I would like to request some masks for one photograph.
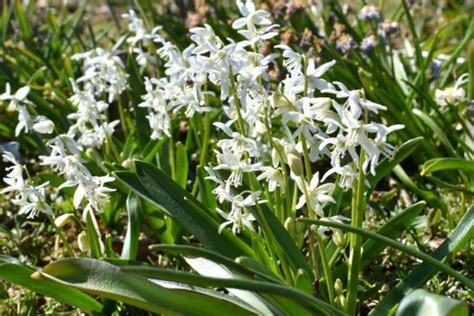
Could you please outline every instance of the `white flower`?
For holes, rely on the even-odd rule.
[[[316,173],[312,178],[308,186],[305,180],[300,179],[299,177],[296,181],[301,192],[304,192],[304,186],[306,186],[307,193],[309,201],[307,199],[306,195],[304,194],[301,195],[295,209],[301,209],[305,204],[309,204],[309,207],[313,210],[320,216],[325,216],[322,208],[322,204],[328,202],[335,203],[335,200],[328,194],[334,189],[334,184],[331,183],[319,184],[319,173]],[[301,182],[305,181],[305,183]]]
[[[18,111],[18,121],[17,125],[15,129],[15,136],[19,136],[23,129],[25,132],[29,132],[32,127],[33,123],[33,119],[29,113],[26,107],[27,106],[19,106],[17,107]]]
[[[19,89],[12,96],[11,92],[11,88],[9,83],[6,83],[6,88],[4,93],[0,95],[0,100],[3,101],[10,101],[9,107],[8,110],[11,111],[17,110],[20,105],[24,103],[28,103],[27,99],[26,98],[29,93],[30,89],[30,87],[29,86],[25,86]]]
[[[353,181],[357,179],[358,175],[350,165],[344,165],[346,166],[338,167],[340,166],[333,167],[325,173],[323,177],[322,176],[322,181],[323,181],[331,175],[335,173],[339,175],[340,177],[338,180],[338,185],[339,185],[344,189],[350,189],[352,186]]]
[[[224,148],[221,153],[216,151],[218,163],[220,163],[212,169],[217,170],[230,170],[231,173],[226,181],[236,188],[242,184],[242,178],[244,172],[253,172],[261,169],[261,165],[258,163],[252,164],[249,158],[244,158],[242,153],[234,153],[229,150]]]
[[[256,10],[255,4],[251,0],[247,0],[245,4],[242,1],[238,0],[237,5],[243,17],[233,22],[232,27],[237,30],[248,40],[238,43],[242,47],[255,44],[271,38],[279,34],[272,31],[278,25],[272,25],[270,19],[268,19],[270,13],[264,10]],[[246,27],[246,29],[242,28]]]
[[[258,200],[258,196],[262,193],[258,191],[250,194],[245,197],[244,198],[243,193],[235,196],[228,194],[226,198],[231,204],[231,210],[228,214],[220,209],[216,209],[220,215],[227,220],[219,226],[218,231],[220,234],[224,228],[229,225],[232,225],[232,231],[234,234],[239,233],[243,226],[251,230],[254,230],[253,225],[254,217],[248,210],[248,208],[257,204],[263,203],[267,202],[265,201]]]
[[[49,215],[53,215],[51,207],[46,203],[45,198],[44,187],[49,183],[45,183],[37,187],[30,186],[26,189],[21,192],[15,199],[12,199],[12,203],[20,207],[19,214],[27,214],[27,218],[32,218],[37,216],[39,212],[41,212]]]
[[[10,152],[4,152],[2,156],[4,161],[13,164],[12,166],[6,168],[6,171],[10,171],[5,178],[2,178],[7,185],[7,187],[3,188],[0,193],[3,194],[10,192],[22,191],[25,185],[25,182],[23,176],[23,166],[15,159],[14,155]]]
[[[440,89],[436,89],[435,94],[435,99],[437,104],[441,106],[447,106],[448,104],[453,105],[464,100],[466,96],[466,92],[461,86],[469,81],[469,75],[466,73],[458,78],[454,86],[446,88],[442,90]]]
[[[270,17],[270,13],[264,10],[256,10],[255,5],[252,0],[247,0],[245,4],[239,0],[236,2],[240,12],[243,17],[238,19],[233,22],[232,27],[235,29],[240,29],[246,26],[248,30],[256,29],[256,26],[263,26],[270,25],[271,21],[267,18]]]
[[[13,166],[7,167],[6,170],[10,171],[3,180],[8,185],[0,191],[1,194],[10,193],[8,192],[15,193],[15,197],[11,200],[13,204],[20,207],[19,214],[26,214],[30,218],[35,217],[40,212],[50,215],[53,215],[52,209],[46,202],[44,189],[49,183],[45,183],[39,186],[35,187],[27,183],[24,179],[22,174],[23,172],[24,166],[17,162],[12,153],[7,152],[2,155],[4,160],[13,164]]]
[[[280,188],[283,193],[285,189],[284,182],[284,177],[282,173],[281,169],[268,166],[265,166],[261,169],[263,169],[263,173],[260,174],[257,178],[257,180],[262,181],[260,180],[266,179],[268,182],[268,191],[273,192],[277,187],[281,187]]]

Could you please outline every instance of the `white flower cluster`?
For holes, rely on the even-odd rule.
[[[73,202],[75,208],[79,209],[84,199],[86,200],[86,205],[83,209],[83,218],[90,211],[101,212],[108,200],[108,193],[115,190],[104,186],[107,183],[115,180],[115,178],[108,176],[93,176],[84,163],[80,156],[80,147],[72,138],[66,135],[60,135],[47,142],[51,150],[50,156],[40,156],[41,164],[52,167],[58,174],[65,175],[66,181],[58,188],[61,189],[67,187],[76,187]]]
[[[307,183],[301,161],[301,155],[306,148],[310,161],[314,162],[324,156],[330,157],[332,168],[321,177],[323,181],[333,174],[340,176],[338,184],[347,189],[358,176],[358,170],[374,172],[381,155],[391,157],[395,148],[386,142],[388,134],[404,126],[398,125],[387,127],[380,123],[366,121],[370,113],[376,114],[386,107],[366,100],[362,90],[349,90],[340,82],[330,83],[321,78],[335,63],[334,61],[316,67],[314,60],[309,59],[284,45],[276,46],[281,49],[287,73],[286,77],[277,87],[269,81],[268,66],[276,60],[277,54],[263,55],[259,50],[263,43],[277,35],[277,26],[271,23],[268,12],[257,9],[251,0],[236,2],[242,16],[231,25],[245,38],[238,42],[231,41],[227,44],[217,36],[211,26],[198,27],[190,30],[193,43],[181,53],[174,45],[161,39],[157,40],[163,45],[158,51],[162,58],[166,59],[164,78],[145,78],[146,93],[140,106],[150,108],[149,122],[153,130],[152,138],[157,139],[165,135],[170,136],[171,116],[182,109],[188,117],[210,110],[205,104],[206,88],[208,83],[218,86],[224,107],[225,120],[213,124],[229,138],[219,140],[215,152],[218,164],[206,168],[210,179],[218,185],[214,191],[220,204],[230,206],[230,211],[217,210],[225,219],[218,232],[231,224],[233,233],[238,233],[243,226],[252,229],[254,218],[249,209],[266,201],[261,197],[262,191],[245,189],[256,175],[259,181],[266,180],[269,193],[278,189],[280,193],[285,193],[285,171],[291,169],[291,177],[301,191],[296,206],[297,210],[305,205],[323,217],[323,203],[334,201],[330,194],[335,185],[331,183],[320,183],[319,173],[314,174]],[[134,21],[133,25],[142,25],[133,12],[126,17]],[[359,156],[362,151],[367,158],[361,165]],[[331,99],[322,95],[335,95]]]
[[[92,51],[76,55],[73,58],[84,62],[84,75],[76,81],[70,79],[74,94],[70,99],[71,103],[77,107],[77,111],[67,116],[73,123],[67,133],[56,136],[46,143],[51,149],[49,156],[40,156],[41,164],[45,166],[51,166],[60,174],[66,176],[66,182],[61,185],[59,189],[66,187],[76,187],[73,201],[75,208],[80,208],[84,199],[87,201],[84,207],[84,215],[91,211],[101,212],[108,199],[107,193],[115,191],[104,184],[115,180],[111,176],[95,176],[88,170],[80,156],[80,152],[88,148],[100,148],[110,137],[119,121],[108,122],[107,111],[111,102],[128,87],[127,76],[123,65],[118,57],[99,48]],[[16,165],[5,181],[9,185],[2,193],[16,191],[18,196],[12,202],[21,206],[20,214],[28,212],[33,217],[39,212],[52,213],[51,209],[44,201],[44,188],[47,184],[38,187],[26,186],[13,186],[14,183],[23,183],[20,165],[13,160],[11,154],[4,158]],[[0,97],[0,101],[10,101],[8,110],[19,112],[19,120],[16,130],[16,135],[20,134],[23,129],[27,132],[31,130],[45,134],[53,133],[54,128],[53,122],[43,116],[33,117],[28,110],[28,106],[33,107],[33,103],[27,100],[27,96],[30,90],[28,86],[19,89],[15,94],[11,94],[11,89],[8,83],[5,92]],[[98,99],[104,95],[108,94],[108,102]],[[84,90],[79,89],[78,82],[83,83]]]
[[[68,136],[72,139],[77,139],[78,144],[86,148],[100,148],[114,132],[115,126],[119,124],[119,120],[108,122],[106,113],[110,105],[106,102],[101,100],[97,101],[92,92],[92,90],[87,90],[81,91],[76,82],[72,79],[70,80],[74,94],[70,99],[71,103],[77,107],[77,111],[68,115],[68,118],[75,122],[68,130]]]
[[[5,168],[9,172],[3,180],[8,185],[0,191],[1,195],[10,192],[15,193],[15,197],[11,200],[13,204],[20,207],[19,214],[27,214],[28,219],[34,217],[40,212],[50,215],[53,215],[51,207],[47,204],[45,196],[45,188],[48,184],[47,182],[37,186],[31,185],[27,179],[24,179],[23,174],[25,167],[16,160],[13,154],[9,152],[5,152],[3,155],[3,160],[12,164],[12,166]]]
[[[77,82],[84,82],[84,90],[85,90],[94,95],[100,97],[105,93],[108,95],[108,102],[110,103],[128,87],[128,77],[123,64],[119,57],[114,55],[110,52],[104,50],[100,48],[97,48],[87,52],[77,54],[71,57],[74,60],[82,60],[83,64],[84,72],[83,76],[77,79]]]
[[[143,21],[137,17],[136,13],[132,9],[127,13],[121,16],[129,21],[128,28],[130,33],[134,35],[127,38],[127,42],[130,46],[132,52],[136,54],[136,59],[139,65],[145,66],[149,63],[154,64],[154,60],[153,55],[146,51],[144,47],[148,46],[154,42],[163,42],[163,38],[156,33],[162,29],[162,27],[155,27],[149,34],[147,31]]]

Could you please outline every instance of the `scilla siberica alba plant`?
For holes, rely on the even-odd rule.
[[[61,184],[55,188],[48,182],[38,184],[18,158],[7,152],[2,156],[8,165],[2,194],[11,194],[11,203],[30,218],[44,214],[52,223],[71,257],[84,256],[107,260],[76,258],[51,263],[33,277],[47,279],[72,288],[114,299],[157,313],[220,314],[238,311],[244,314],[356,314],[359,273],[364,264],[362,239],[367,197],[382,161],[389,162],[398,151],[387,139],[404,125],[388,125],[380,115],[387,107],[367,99],[363,89],[352,89],[350,84],[332,79],[338,66],[335,60],[320,64],[318,56],[278,42],[280,26],[273,23],[269,12],[257,8],[254,2],[237,0],[239,16],[230,26],[236,38],[223,38],[220,31],[207,24],[190,29],[189,45],[179,45],[168,38],[160,25],[153,28],[132,9],[121,16],[128,24],[128,33],[110,50],[98,48],[72,55],[71,60],[80,68],[80,76],[66,80],[72,94],[67,98],[73,111],[67,114],[67,128],[61,128],[40,113],[29,99],[30,87],[25,86],[13,92],[8,84],[0,100],[19,115],[15,134],[36,133],[45,145],[39,159],[40,167],[62,177]],[[168,262],[166,255],[159,255],[159,265],[173,265],[174,270],[147,266],[129,265],[138,259],[141,217],[156,231],[161,244],[150,248],[179,255],[198,275],[176,269],[184,266],[177,260]],[[71,208],[82,213],[76,253],[62,232],[63,216],[51,200],[61,194],[71,199]],[[104,211],[113,207],[128,214],[128,223],[120,259],[109,236],[98,230],[107,219],[120,217]],[[444,106],[465,97],[461,86],[468,79],[461,77],[454,87],[436,91],[436,99]],[[375,7],[367,7],[360,18],[366,22],[377,21],[381,18]],[[463,277],[433,259],[430,263],[464,282]],[[429,256],[409,249],[415,257],[431,260]],[[402,250],[402,245],[388,238],[383,241]],[[146,135],[139,135],[143,123],[148,124]],[[69,275],[77,271],[78,281]]]
[[[239,41],[219,38],[210,25],[190,29],[192,44],[182,51],[153,31],[149,34],[143,30],[143,23],[133,11],[124,16],[130,21],[129,29],[133,36],[129,40],[131,51],[136,53],[140,65],[147,60],[142,50],[135,47],[142,41],[154,41],[159,47],[158,52],[164,63],[166,77],[145,78],[146,93],[140,106],[149,109],[148,119],[154,140],[171,134],[171,121],[183,113],[186,117],[220,110],[207,105],[207,96],[216,93],[210,86],[218,86],[223,112],[213,124],[225,137],[217,141],[213,152],[215,159],[206,166],[208,178],[216,184],[213,191],[219,203],[217,211],[225,220],[219,227],[220,233],[228,226],[235,235],[247,229],[253,234],[258,234],[259,229],[251,209],[267,204],[277,213],[281,221],[290,222],[301,215],[338,221],[349,220],[339,215],[331,219],[325,214],[324,206],[335,201],[331,195],[336,185],[330,181],[336,179],[338,184],[344,191],[354,187],[353,194],[363,194],[366,174],[375,174],[375,169],[382,158],[390,159],[397,149],[386,141],[389,134],[404,127],[400,125],[387,126],[377,120],[377,112],[386,110],[385,106],[366,100],[363,90],[350,90],[341,82],[329,82],[322,78],[334,65],[334,61],[317,66],[315,60],[284,45],[277,45],[273,51],[263,54],[262,49],[266,42],[278,35],[278,25],[272,24],[269,13],[256,8],[252,1],[236,1],[242,16],[231,25],[243,38]],[[269,66],[282,56],[285,76],[280,83],[270,79]],[[310,251],[314,250],[315,242],[326,244],[322,237],[309,231]],[[326,170],[313,172],[313,164],[329,159],[330,167]],[[328,283],[330,299],[335,301],[333,285]],[[325,273],[331,283],[328,263],[324,262]],[[357,212],[363,212],[362,206]]]

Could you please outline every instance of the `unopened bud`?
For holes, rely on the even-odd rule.
[[[129,169],[131,169],[133,165],[133,160],[131,159],[127,159],[125,160],[121,163],[122,167]]]
[[[337,278],[334,285],[335,292],[337,295],[341,295],[343,292],[343,285],[342,281],[338,278]]]
[[[336,299],[336,304],[339,309],[344,310],[345,308],[346,303],[346,299],[344,295],[338,295]]]
[[[285,148],[285,152],[287,156],[287,161],[289,166],[291,170],[296,176],[301,177],[304,175],[304,170],[302,161],[301,156],[295,148],[290,146],[286,146]]]
[[[90,245],[88,237],[85,231],[82,231],[78,236],[77,240],[79,249],[83,252],[88,252],[90,249]]]
[[[344,248],[346,243],[345,236],[343,232],[340,230],[338,229],[333,231],[332,239],[335,245],[340,248]]]
[[[290,234],[294,234],[295,232],[295,222],[293,218],[292,217],[288,217],[285,222],[284,225],[284,226],[286,229]]]
[[[41,134],[51,134],[54,130],[55,125],[54,124],[52,121],[44,117],[42,117],[37,123],[33,124],[33,130]]]
[[[55,224],[58,228],[62,228],[64,226],[68,223],[70,222],[70,220],[75,216],[71,213],[66,213],[68,214],[64,214],[56,218],[54,222]]]

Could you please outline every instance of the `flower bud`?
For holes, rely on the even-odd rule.
[[[301,177],[304,175],[304,170],[302,161],[301,156],[295,148],[290,146],[286,146],[285,148],[285,152],[287,156],[287,161],[289,166],[291,170],[296,176]]]
[[[293,218],[292,217],[288,217],[285,222],[284,225],[284,226],[288,232],[292,235],[295,233],[295,222]]]
[[[337,278],[334,285],[335,293],[338,295],[342,295],[343,291],[343,285],[342,281],[338,278]]]
[[[336,304],[339,309],[344,310],[345,308],[346,303],[346,299],[344,295],[338,295],[336,299]]]
[[[33,130],[41,134],[51,134],[54,130],[55,125],[54,124],[52,121],[44,117],[41,117],[37,123],[33,124]]]
[[[85,231],[83,231],[78,235],[77,240],[79,249],[83,252],[88,252],[90,249],[90,245],[88,237]]]
[[[131,169],[133,166],[133,160],[131,159],[127,159],[125,160],[121,163],[122,167],[129,169]]]
[[[54,222],[55,224],[58,228],[62,228],[64,226],[68,223],[70,222],[70,220],[75,216],[71,213],[66,213],[56,218]]]
[[[337,229],[333,231],[332,239],[335,245],[340,248],[344,248],[346,242],[344,233],[341,230]]]

